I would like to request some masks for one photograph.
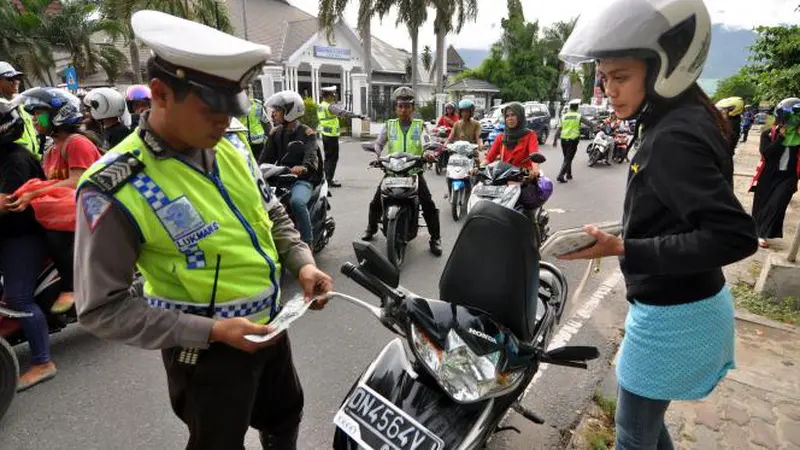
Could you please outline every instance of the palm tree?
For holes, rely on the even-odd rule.
[[[15,67],[40,80],[48,80],[51,85],[55,84],[49,69],[55,65],[51,42],[45,37],[45,26],[43,22],[46,17],[46,12],[52,0],[21,0],[19,9],[10,2],[6,1],[0,2],[0,30],[4,30],[0,35],[0,59],[12,63]]]
[[[476,20],[478,11],[477,0],[430,0],[430,4],[434,7],[436,14],[434,21],[434,26],[436,37],[436,51],[435,74],[436,80],[435,84],[437,92],[444,92],[444,77],[446,66],[446,58],[445,39],[446,35],[454,31],[458,34],[467,20]]]
[[[562,75],[564,74],[565,66],[564,62],[558,58],[558,54],[564,45],[574,29],[577,19],[576,17],[569,21],[560,21],[555,23],[549,27],[544,29],[544,37],[543,41],[548,54],[548,59],[557,67],[558,75],[555,80],[554,85],[551,89],[551,100],[557,100],[556,98]]]
[[[397,25],[405,24],[411,38],[412,50],[411,54],[412,72],[411,80],[412,88],[416,93],[419,79],[419,51],[418,47],[419,35],[419,29],[427,21],[427,5],[429,0],[397,0],[393,2],[387,0],[383,5],[383,11],[388,11],[388,8],[393,4],[399,8]]]
[[[93,2],[86,0],[75,0],[67,2],[62,2],[62,8],[58,13],[47,16],[45,29],[52,43],[62,48],[69,53],[72,64],[75,68],[80,79],[97,72],[99,67],[105,71],[110,81],[114,81],[119,75],[121,68],[125,66],[125,55],[114,46],[114,42],[122,36],[123,28],[119,22],[98,15],[98,6]],[[109,38],[111,42],[102,42],[98,40],[104,36]]]
[[[103,15],[108,18],[116,20],[123,28],[123,36],[128,46],[133,82],[138,83],[142,82],[139,45],[136,41],[131,25],[131,17],[134,12],[144,9],[158,10],[178,17],[190,19],[230,33],[233,29],[227,7],[223,0],[172,0],[105,0],[102,4]]]
[[[423,67],[426,71],[430,73],[431,71],[433,60],[433,55],[430,46],[426,45],[423,49],[422,53],[421,60]]]

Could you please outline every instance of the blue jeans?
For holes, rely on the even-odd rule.
[[[295,220],[296,225],[303,241],[311,247],[313,240],[313,233],[310,214],[308,209],[308,205],[313,189],[313,185],[307,181],[297,181],[292,187],[291,192],[290,207]]]
[[[42,267],[45,251],[43,236],[30,235],[18,237],[12,237],[0,239],[0,270],[3,274],[5,301],[10,308],[20,311],[32,313],[32,317],[20,319],[24,333],[28,340],[31,350],[32,364],[43,364],[50,361],[49,332],[45,316],[41,309],[35,302],[34,294],[39,273]]]
[[[617,407],[615,420],[616,424],[616,440],[615,449],[620,450],[673,450],[673,444],[664,420],[666,411],[671,401],[666,400],[654,400],[639,396],[628,391],[618,385]]]

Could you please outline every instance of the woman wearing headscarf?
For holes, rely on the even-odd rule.
[[[514,102],[507,105],[503,112],[505,123],[505,130],[497,136],[490,150],[487,154],[485,160],[487,164],[492,162],[498,158],[517,167],[529,169],[531,176],[538,176],[538,165],[532,162],[528,157],[534,153],[538,152],[538,139],[535,132],[527,128],[525,121],[525,111],[522,103]]]
[[[764,130],[761,136],[760,146],[761,160],[757,168],[757,172],[749,190],[755,193],[752,214],[757,226],[760,246],[765,248],[769,246],[768,239],[782,238],[785,214],[790,201],[796,191],[800,174],[800,98],[788,98],[779,103],[775,111],[775,125]]]

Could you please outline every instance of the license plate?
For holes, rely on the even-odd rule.
[[[413,186],[413,178],[409,177],[391,177],[383,179],[384,186],[390,188],[408,188]]]
[[[335,416],[334,424],[365,448],[372,450],[442,450],[444,446],[443,441],[399,408],[365,385],[359,385]]]
[[[502,196],[505,191],[506,187],[504,186],[482,186],[475,190],[475,194],[480,196],[493,198]]]

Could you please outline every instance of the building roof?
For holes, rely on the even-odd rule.
[[[484,80],[472,79],[470,78],[461,80],[448,86],[447,90],[453,91],[470,92],[483,92],[498,93],[501,91],[494,85]]]
[[[318,29],[317,18],[290,4],[285,0],[225,0],[227,4],[229,17],[235,30],[234,35],[244,39],[244,30],[243,7],[246,7],[247,17],[247,39],[270,47],[272,54],[270,61],[274,63],[283,61],[316,33]]]
[[[466,66],[466,63],[456,49],[451,45],[447,49],[446,59],[448,60],[446,62],[448,66],[456,66],[462,68]]]

